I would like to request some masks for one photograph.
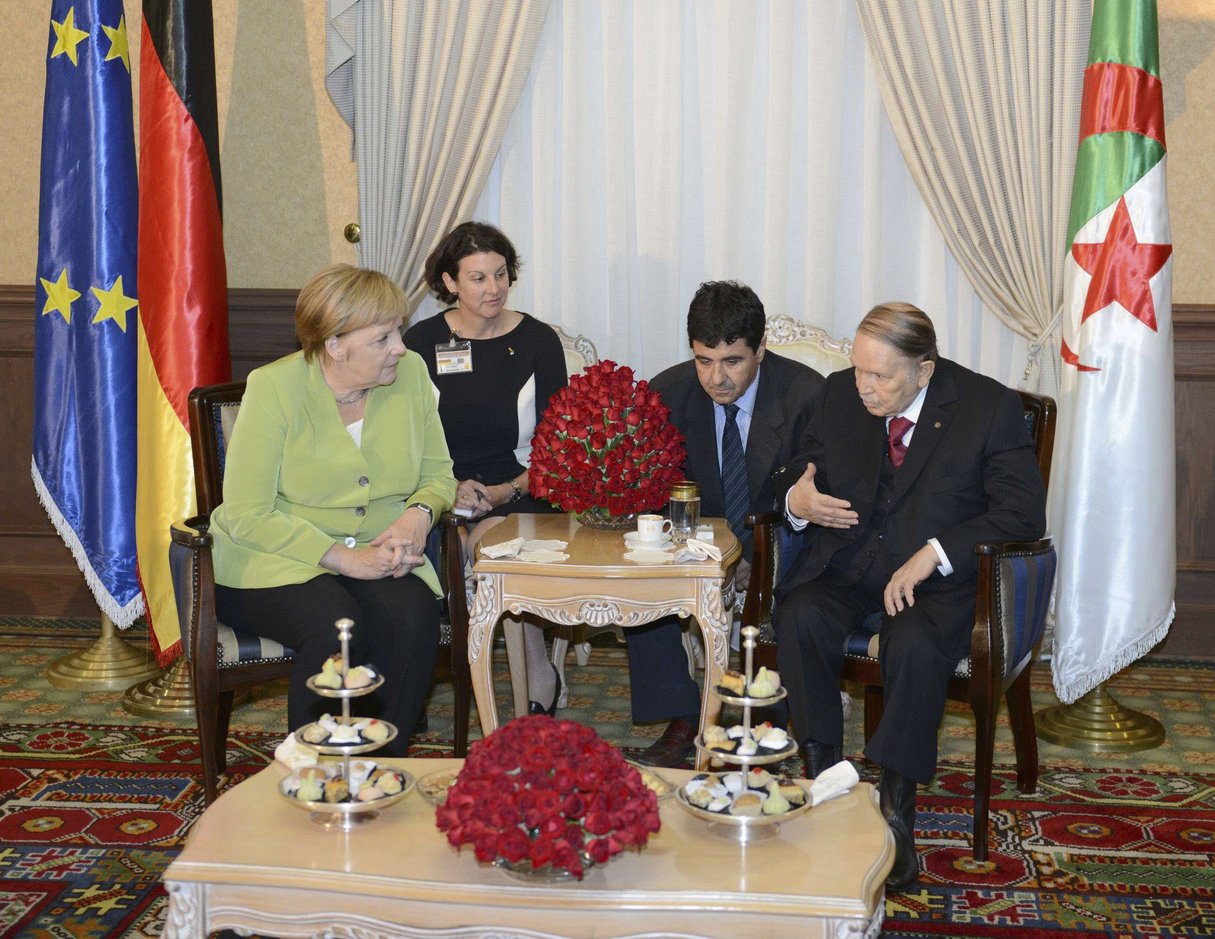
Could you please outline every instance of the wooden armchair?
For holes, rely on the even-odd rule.
[[[207,805],[217,796],[218,776],[226,767],[226,742],[235,691],[290,675],[293,651],[272,640],[235,630],[216,620],[209,517],[223,499],[223,470],[227,444],[245,390],[244,381],[195,388],[188,402],[198,515],[172,524],[169,554],[185,656],[191,667],[199,736],[201,772]],[[441,644],[447,646],[451,655],[439,658],[439,668],[449,673],[455,689],[455,754],[462,757],[467,753],[471,689],[467,652],[468,617],[458,535],[459,519],[447,512],[441,519],[442,547],[439,574],[445,588]]]
[[[970,654],[960,662],[948,688],[948,698],[969,704],[975,716],[975,802],[972,850],[975,860],[986,860],[991,776],[995,729],[1001,694],[1007,700],[1015,747],[1018,791],[1029,793],[1036,789],[1038,768],[1037,744],[1030,695],[1030,678],[1034,649],[1041,638],[1055,574],[1056,556],[1050,537],[1027,543],[980,543],[974,548],[979,557],[979,573]],[[867,741],[882,718],[883,699],[877,640],[882,614],[875,614],[847,639],[843,679],[864,686],[865,736]],[[744,624],[763,627],[770,622],[771,590],[777,568],[773,547],[779,514],[769,513],[749,519],[755,530],[753,573],[743,617]],[[1049,484],[1057,410],[1053,399],[1020,391],[1043,482]],[[765,663],[774,661],[775,646],[765,649]]]

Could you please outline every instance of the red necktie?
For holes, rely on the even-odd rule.
[[[899,416],[891,419],[888,431],[888,455],[893,466],[897,469],[902,465],[908,447],[903,440],[908,431],[914,426],[914,422],[903,416]]]

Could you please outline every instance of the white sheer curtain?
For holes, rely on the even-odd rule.
[[[1058,315],[1062,302],[1068,218],[1092,0],[1003,0],[999,3],[855,0],[889,115],[913,176],[947,242],[984,301],[1011,328],[1035,344],[1028,384],[1053,395],[1058,389]]]
[[[404,286],[414,304],[424,295],[420,277],[425,258],[442,235],[470,212],[482,188],[531,62],[550,0],[329,0],[326,52],[326,84],[339,111],[352,127],[359,185],[360,263],[388,274]]]
[[[917,302],[935,318],[944,354],[1013,385],[1019,380],[1028,346],[985,308],[955,262],[917,190],[884,113],[853,4],[832,0],[748,3],[666,0],[560,0],[552,4],[528,77],[503,138],[501,151],[472,217],[499,223],[516,244],[525,262],[511,305],[593,339],[601,356],[631,365],[646,377],[687,356],[686,306],[701,280],[738,278],[754,287],[770,313],[788,313],[840,336],[849,336],[867,308],[885,299]],[[437,309],[432,299],[417,312],[422,317]]]

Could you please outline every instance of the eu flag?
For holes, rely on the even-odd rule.
[[[39,496],[59,533],[73,553],[100,608],[119,626],[128,626],[144,611],[136,570],[135,536],[136,446],[137,227],[138,201],[127,28],[122,0],[53,0],[49,25],[42,143],[38,263],[35,308],[35,411],[32,476]]]

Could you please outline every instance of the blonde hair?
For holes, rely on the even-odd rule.
[[[318,354],[325,355],[325,343],[330,338],[369,326],[403,322],[407,309],[406,296],[400,286],[380,272],[342,263],[326,268],[312,277],[301,290],[296,303],[295,314],[296,333],[306,359],[310,361]]]
[[[887,302],[873,307],[865,316],[857,328],[857,333],[864,333],[894,348],[903,355],[917,362],[936,361],[938,356],[935,328],[927,314],[910,303],[902,302]]]

